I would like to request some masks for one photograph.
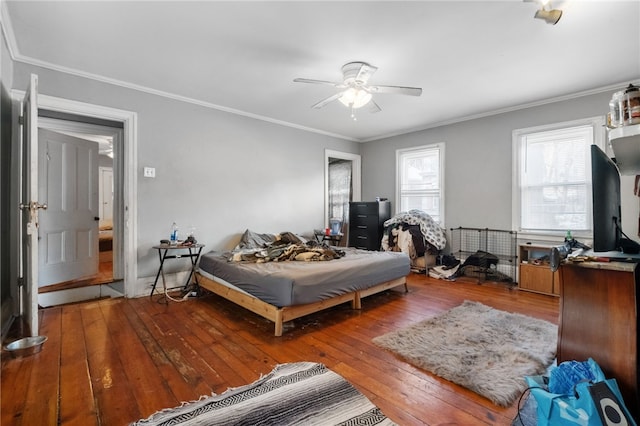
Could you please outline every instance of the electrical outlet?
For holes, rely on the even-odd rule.
[[[155,177],[155,168],[151,167],[144,167],[144,177],[156,178]]]

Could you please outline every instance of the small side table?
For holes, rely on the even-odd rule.
[[[161,244],[152,247],[158,251],[160,263],[159,268],[150,294],[150,298],[154,294],[159,277],[162,276],[163,287],[166,293],[166,285],[164,271],[163,267],[166,259],[190,258],[191,264],[191,268],[184,287],[187,290],[192,277],[194,278],[197,286],[199,285],[195,271],[204,244],[178,245]],[[174,253],[169,256],[168,252]],[[183,252],[188,250],[188,253]]]
[[[333,246],[338,246],[340,243],[344,235],[343,233],[331,234],[326,234],[326,232],[322,230],[315,230],[314,232],[316,240],[321,243],[326,241],[329,244]]]

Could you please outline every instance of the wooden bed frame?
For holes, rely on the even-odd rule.
[[[335,297],[308,304],[281,307],[277,307],[261,300],[256,297],[197,273],[197,281],[201,287],[253,312],[275,323],[274,336],[282,336],[283,330],[283,323],[309,314],[314,313],[350,301],[353,309],[361,309],[361,298],[374,294],[396,287],[404,285],[406,293],[408,289],[405,276],[381,283],[362,290],[343,294]]]

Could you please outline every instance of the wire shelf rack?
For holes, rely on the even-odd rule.
[[[482,251],[493,254],[498,258],[498,262],[495,266],[497,271],[511,278],[511,282],[515,283],[518,263],[517,260],[517,231],[489,229],[490,228],[473,228],[459,227],[457,228],[451,228],[451,254],[457,258],[462,263],[470,256],[474,254],[478,251]],[[487,279],[486,275],[478,278]]]

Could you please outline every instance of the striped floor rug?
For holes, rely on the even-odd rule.
[[[222,394],[203,398],[197,401],[184,404],[180,407],[160,411],[148,418],[131,424],[134,425],[301,425],[395,425],[370,401],[342,377],[321,364],[309,362],[300,362],[278,365],[272,372],[253,383],[242,387],[231,389]]]

